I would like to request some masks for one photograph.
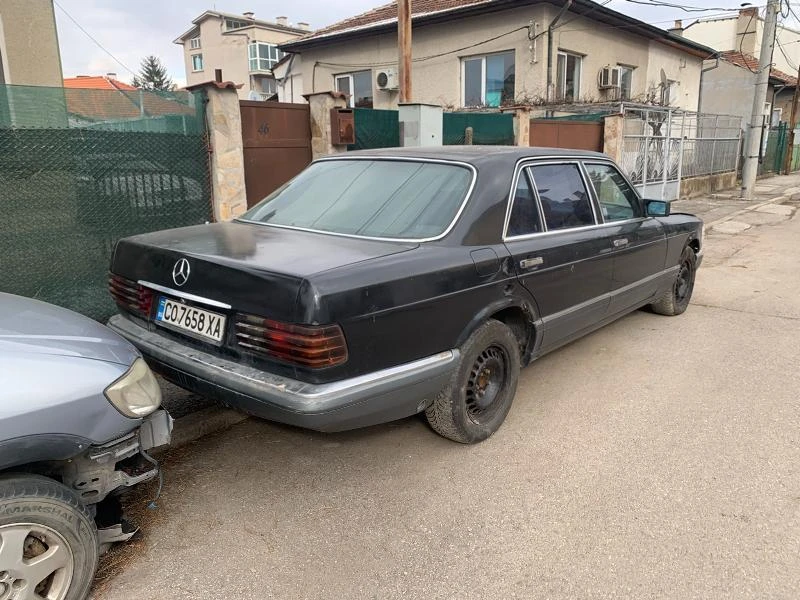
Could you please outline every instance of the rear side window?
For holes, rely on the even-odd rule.
[[[542,228],[538,207],[534,193],[527,174],[527,169],[523,169],[519,176],[514,196],[512,202],[512,207],[507,232],[507,236],[512,237],[541,232]]]
[[[472,171],[463,165],[393,160],[368,160],[342,159],[316,162],[241,217],[246,220],[318,231],[379,238],[420,239],[438,236],[446,231],[455,218],[464,202],[473,178]]]
[[[585,168],[594,187],[605,222],[631,219],[643,216],[642,207],[637,195],[631,188],[616,168],[610,165],[602,164],[585,164]]]
[[[557,230],[591,225],[596,224],[589,195],[583,181],[577,164],[556,164],[548,165],[534,166],[530,168],[541,203],[545,223],[548,230]]]

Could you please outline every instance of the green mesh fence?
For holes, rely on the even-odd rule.
[[[395,110],[390,110],[355,108],[354,113],[356,143],[348,146],[348,150],[360,150],[377,148],[396,147],[400,146],[399,131],[399,112]]]
[[[473,130],[473,137],[472,144],[477,145],[515,145],[515,139],[513,125],[513,115],[508,113],[451,112],[443,114],[443,145],[460,145],[466,143],[466,129],[471,126]]]
[[[103,321],[115,311],[105,287],[109,262],[115,242],[124,236],[204,222],[212,218],[202,98],[186,94],[144,94],[144,111],[132,116],[125,102],[133,105],[126,92],[75,89],[0,87],[0,290],[46,300]],[[129,94],[142,100],[138,92]]]

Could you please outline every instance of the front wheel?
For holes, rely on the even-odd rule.
[[[682,252],[677,275],[671,289],[651,305],[652,310],[659,314],[670,316],[682,314],[687,309],[692,295],[695,279],[697,258],[691,247],[687,246]]]
[[[0,598],[17,600],[43,598],[50,600],[82,600],[87,596],[98,561],[98,546],[96,526],[88,511],[68,488],[50,479],[34,475],[19,475],[0,477]]]
[[[500,427],[509,411],[515,395],[520,367],[520,350],[519,343],[512,331],[504,324],[495,320],[489,320],[475,331],[462,346],[460,363],[447,387],[440,393],[426,412],[427,421],[437,433],[456,442],[470,444],[485,440]]]

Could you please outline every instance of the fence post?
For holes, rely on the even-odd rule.
[[[513,106],[499,109],[502,112],[513,111],[515,141],[515,145],[521,147],[530,147],[531,110],[529,106]]]
[[[309,108],[311,136],[312,160],[331,154],[346,152],[346,146],[334,145],[332,139],[331,108],[347,108],[347,97],[344,93],[330,91],[307,94],[303,96],[309,103]]]
[[[649,131],[650,127],[649,122],[649,111],[645,111],[644,128],[644,150],[642,184],[642,193],[646,198],[648,195],[646,189],[647,189],[648,173],[648,162],[650,142]]]
[[[603,152],[613,159],[617,164],[622,164],[624,144],[624,114],[619,113],[607,115],[603,118]]]
[[[212,81],[187,87],[188,91],[203,90],[207,99],[206,118],[210,147],[210,176],[212,191],[213,214],[216,221],[227,221],[247,211],[247,202],[244,171],[243,141],[240,108],[237,90],[243,85],[230,82],[216,82]]]
[[[667,115],[667,124],[666,131],[663,136],[664,140],[664,144],[662,170],[662,186],[661,199],[664,200],[666,195],[666,185],[668,177],[669,163],[671,140],[672,110],[668,110]]]
[[[716,115],[715,118],[713,134],[711,154],[711,165],[710,174],[713,175],[715,171],[715,150],[718,128],[718,123],[719,115]]]

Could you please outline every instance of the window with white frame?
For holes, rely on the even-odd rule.
[[[340,74],[335,76],[335,84],[336,90],[349,96],[349,104],[351,107],[366,108],[373,108],[372,71],[360,71],[346,74]]]
[[[515,92],[515,59],[514,50],[486,55],[462,58],[462,89],[463,103],[464,107],[483,106],[497,107],[514,100]]]
[[[190,48],[193,49],[197,49],[201,48],[201,44],[200,37],[195,37],[190,39]]]
[[[203,70],[203,54],[192,54],[191,57],[192,65],[192,69],[194,72]]]
[[[557,61],[556,96],[558,100],[568,102],[579,101],[581,92],[581,78],[582,56],[575,54],[564,52],[558,52]]]
[[[620,100],[630,100],[632,91],[632,80],[634,68],[626,65],[617,65],[620,73]]]
[[[286,55],[276,45],[264,42],[255,41],[249,44],[249,71],[270,71],[278,61]]]
[[[276,81],[273,77],[264,77],[260,79],[261,94],[273,95],[277,92]]]

